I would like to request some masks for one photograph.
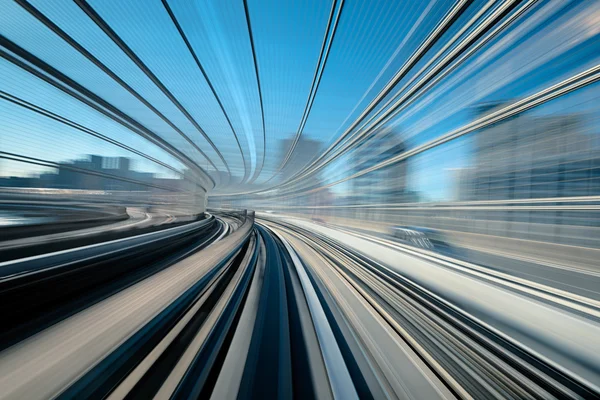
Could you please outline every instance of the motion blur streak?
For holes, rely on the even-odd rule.
[[[277,0],[0,0],[0,324],[0,399],[290,399],[600,399],[600,54],[600,0],[305,0],[301,2]]]

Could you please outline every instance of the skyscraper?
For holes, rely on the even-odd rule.
[[[357,177],[351,180],[354,201],[360,204],[371,203],[375,204],[394,203],[405,201],[406,187],[406,160],[401,160],[392,164]],[[405,145],[397,132],[386,130],[378,130],[352,151],[353,175],[387,160],[405,151]]]
[[[593,145],[590,137],[583,132],[583,116],[578,114],[569,114],[546,116],[533,116],[525,113],[474,133],[474,157],[473,164],[466,174],[463,190],[468,192],[462,197],[469,200],[498,200],[595,195],[600,194],[600,188],[597,182],[600,172],[594,165],[600,158],[600,153]],[[491,107],[480,107],[477,112],[479,116],[488,111]]]

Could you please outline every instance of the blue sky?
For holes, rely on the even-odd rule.
[[[192,122],[74,2],[63,0],[31,0],[31,4],[96,57],[164,116],[160,117],[15,2],[1,0],[0,33],[110,103],[177,148],[205,169],[225,171],[225,165],[195,125],[199,126],[222,154],[238,182],[246,171],[251,177],[265,161],[258,184],[269,179],[281,163],[280,141],[297,133],[311,85],[332,3],[319,0],[290,1],[270,0],[248,0],[263,98],[265,129],[263,133],[258,87],[242,0],[210,1],[170,0],[169,4],[213,86],[231,122],[232,130],[219,104],[160,0],[129,1],[89,0],[89,5],[101,16],[190,114]],[[388,123],[413,147],[472,121],[474,104],[491,100],[509,101],[523,97],[598,63],[600,51],[597,28],[598,8],[593,2],[573,1],[563,7],[555,2],[539,2],[532,10]],[[432,30],[454,3],[450,0],[380,0],[376,1],[346,0],[323,75],[302,135],[322,142],[324,147],[333,142],[353,121]],[[174,178],[173,172],[140,156],[0,99],[0,150],[58,162],[93,154],[132,157],[136,169]],[[119,124],[2,58],[0,62],[0,83],[2,91],[46,109],[128,145],[183,172],[184,166],[176,158]],[[447,196],[452,190],[443,184],[453,169],[468,166],[470,149],[467,143],[435,154],[439,169],[411,168],[413,186],[435,198]],[[0,161],[0,175],[26,175],[41,171],[37,166]],[[476,13],[485,1],[474,1],[443,39],[447,40]],[[330,177],[350,168],[348,156],[323,172]],[[406,82],[441,47],[441,40],[401,82]],[[169,124],[164,117],[208,156],[214,167]],[[582,100],[572,97],[563,103],[565,108]],[[236,186],[224,190],[251,189],[259,186]],[[317,154],[304,155],[307,163]]]

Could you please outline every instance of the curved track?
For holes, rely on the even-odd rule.
[[[1,264],[2,319],[10,328],[1,336],[0,369],[1,398],[131,398],[318,398],[322,399],[383,398],[596,398],[596,388],[491,330],[468,313],[367,256],[320,233],[280,220],[261,220],[255,223],[253,214],[228,212],[205,220],[134,237]]]

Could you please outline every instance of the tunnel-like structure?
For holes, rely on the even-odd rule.
[[[600,0],[0,0],[0,324],[0,399],[95,398],[329,399],[382,398],[463,399],[600,398]]]
[[[46,195],[130,206],[153,204],[178,215],[203,213],[207,206],[289,212],[361,225],[420,225],[457,232],[463,240],[474,234],[533,240],[548,243],[599,248],[597,200],[600,190],[598,126],[598,8],[596,2],[480,1],[386,1],[369,4],[358,1],[304,2],[256,1],[222,2],[156,1],[144,2],[3,0],[0,28],[0,132],[0,187],[8,198],[27,199]],[[580,205],[592,207],[582,219]]]
[[[303,207],[302,212],[317,213],[324,206],[333,214],[356,215],[338,208],[376,210],[383,205],[490,202],[506,208],[509,204],[564,197],[563,205],[575,204],[573,198],[598,197],[597,85],[598,13],[596,2],[568,2],[564,4],[525,1],[487,2],[455,1],[405,2],[389,1],[370,6],[350,1],[296,3],[255,1],[221,2],[157,1],[139,2],[5,0],[2,5],[1,37],[2,129],[0,186],[91,191],[146,193],[154,199],[166,198],[203,212],[208,193],[214,206],[243,205],[256,208]]]

